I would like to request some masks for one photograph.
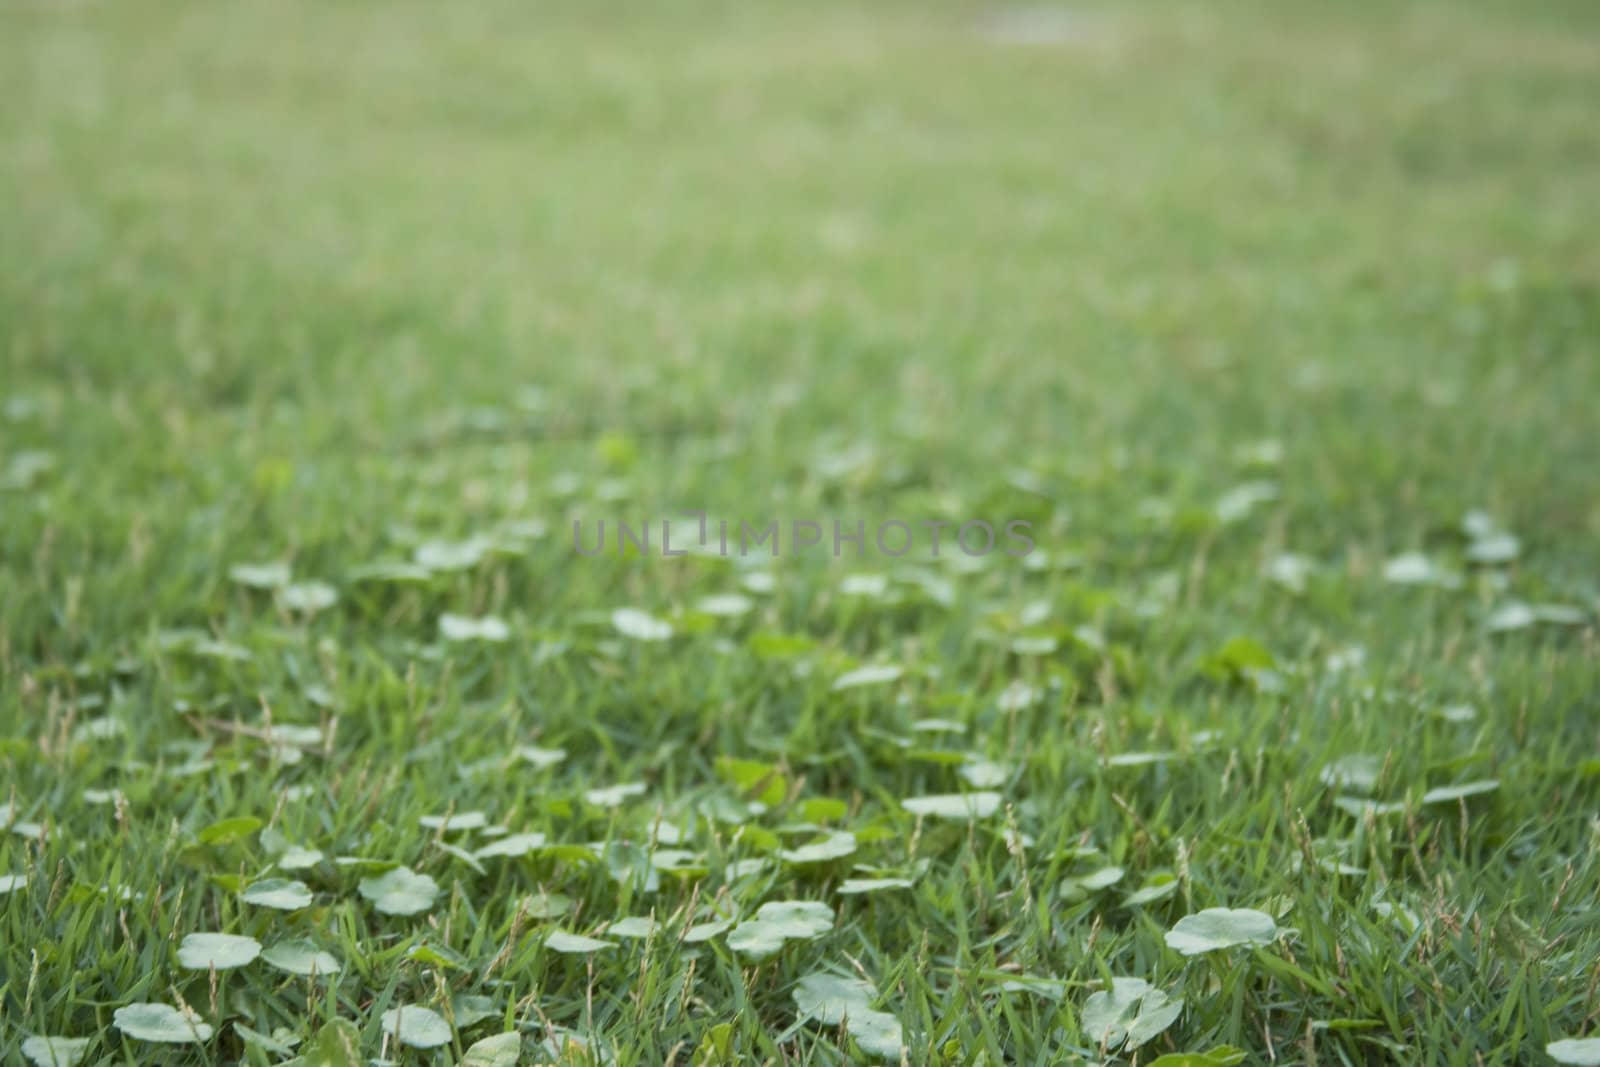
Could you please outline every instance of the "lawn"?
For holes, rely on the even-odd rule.
[[[0,12],[0,1064],[842,1064],[1600,1064],[1600,1030],[1600,115],[1600,7],[1584,2],[1125,3],[1019,7],[961,2],[377,3],[7,0]],[[970,554],[951,538],[980,520],[1003,532],[995,551]],[[617,546],[617,523],[651,528],[650,551]],[[900,521],[914,544],[893,556],[873,534]],[[1009,522],[1028,523],[1032,552],[1007,554]],[[777,554],[736,537],[778,523]]]

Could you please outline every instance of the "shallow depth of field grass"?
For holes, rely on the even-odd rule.
[[[1600,1035],[1600,13],[1592,4],[10,3],[0,7],[0,1063],[1548,1063]],[[614,528],[702,509],[736,524],[823,522],[825,545],[743,560],[618,554]],[[831,522],[1032,520],[1037,552],[831,558]],[[600,557],[573,550],[572,521],[612,543]]]

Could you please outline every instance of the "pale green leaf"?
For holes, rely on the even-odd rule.
[[[41,1035],[27,1038],[21,1045],[21,1054],[37,1067],[75,1067],[86,1055],[93,1042],[93,1038],[74,1038]]]
[[[245,903],[286,911],[293,911],[310,906],[313,901],[313,895],[308,886],[301,882],[282,879],[267,879],[251,884],[240,896]]]
[[[405,1006],[384,1012],[381,1017],[380,1024],[384,1032],[395,1038],[402,1044],[417,1048],[435,1048],[449,1043],[453,1037],[450,1025],[442,1016],[430,1009],[416,1006]]]
[[[254,960],[260,953],[262,947],[253,937],[213,933],[191,933],[184,937],[178,950],[178,960],[181,966],[194,970],[224,970],[243,966]]]
[[[1573,1067],[1600,1067],[1600,1037],[1577,1039],[1564,1039],[1546,1044],[1545,1051],[1555,1062]]]
[[[912,814],[929,817],[965,820],[986,818],[998,811],[1002,801],[1001,794],[993,792],[976,792],[965,794],[932,795],[902,799],[901,806]]]
[[[1271,916],[1252,909],[1211,908],[1181,918],[1165,936],[1166,944],[1183,955],[1191,956],[1241,945],[1269,945],[1281,935]]]
[[[432,908],[440,890],[436,882],[430,877],[402,867],[394,869],[378,877],[363,879],[357,886],[361,896],[372,902],[379,912],[390,915],[407,916],[424,912]]]
[[[513,1031],[491,1036],[478,1041],[466,1050],[459,1067],[517,1067],[521,1053],[522,1039],[520,1033]]]
[[[199,1043],[210,1040],[214,1029],[192,1012],[186,1013],[165,1003],[136,1003],[117,1009],[113,1016],[113,1025],[120,1031],[132,1038],[153,1043],[186,1044]]]
[[[319,949],[315,943],[306,939],[292,939],[279,942],[265,949],[261,957],[263,961],[274,967],[287,972],[304,976],[314,975],[331,976],[340,973],[341,965],[337,957],[326,951]]]

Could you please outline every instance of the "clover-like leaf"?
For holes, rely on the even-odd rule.
[[[243,563],[232,565],[228,571],[229,579],[237,584],[259,589],[278,589],[288,585],[292,579],[289,564],[279,561],[263,563]]]
[[[831,930],[834,922],[834,913],[827,905],[812,901],[779,901],[765,903],[758,909],[754,918],[740,923],[728,936],[728,946],[737,952],[755,959],[761,959],[775,954],[787,940],[809,940]]]
[[[1121,1048],[1131,1051],[1146,1043],[1172,1025],[1181,1013],[1183,1002],[1181,998],[1173,1000],[1163,991],[1138,978],[1113,977],[1111,990],[1099,990],[1089,997],[1082,1012],[1081,1021],[1086,1037],[1098,1047],[1111,1051]]]
[[[567,755],[566,750],[561,748],[547,749],[532,745],[522,745],[515,749],[516,756],[538,768],[545,768],[554,766],[564,761]]]
[[[826,1026],[843,1025],[862,1050],[871,1054],[896,1059],[902,1055],[903,1041],[901,1025],[892,1014],[875,1010],[871,1006],[877,995],[872,983],[827,972],[815,972],[800,979],[792,993],[801,1019],[815,1021]]]
[[[252,884],[241,893],[241,899],[246,903],[286,911],[294,911],[310,906],[314,899],[311,890],[303,882],[281,879],[266,879]]]
[[[449,1043],[453,1037],[450,1025],[442,1016],[428,1008],[416,1006],[404,1006],[384,1012],[380,1018],[380,1024],[383,1031],[396,1039],[402,1044],[423,1049],[439,1047]]]
[[[999,810],[1002,800],[1000,793],[983,791],[963,794],[945,794],[906,798],[901,801],[902,808],[915,815],[948,819],[969,820],[989,817]]]
[[[519,1032],[513,1031],[482,1038],[466,1050],[459,1067],[517,1067],[521,1053],[522,1037]]]
[[[836,679],[831,688],[835,692],[868,686],[885,684],[900,680],[905,670],[898,665],[885,664],[864,666],[847,672]]]
[[[991,789],[1003,785],[1010,776],[1011,772],[1010,768],[1003,764],[985,759],[973,757],[961,766],[958,773],[967,784],[977,789]]]
[[[893,1014],[867,1009],[847,1019],[847,1031],[861,1049],[869,1054],[897,1061],[901,1060],[904,1050],[903,1032],[900,1022]]]
[[[1158,902],[1174,895],[1180,887],[1178,879],[1170,873],[1162,872],[1148,876],[1142,887],[1126,895],[1123,899],[1124,906],[1131,907],[1142,906]]]
[[[734,926],[733,920],[711,920],[692,925],[685,930],[682,939],[685,944],[696,944],[709,940]]]
[[[282,871],[292,871],[308,869],[314,867],[324,859],[323,851],[296,846],[290,846],[277,858],[276,865]]]
[[[178,950],[178,960],[181,966],[194,970],[224,970],[243,966],[254,960],[261,952],[261,944],[252,937],[215,933],[192,933],[185,936]]]
[[[542,890],[523,897],[518,906],[526,917],[537,920],[550,919],[569,913],[573,907],[572,899],[562,894],[547,892]]]
[[[545,939],[545,946],[554,952],[571,955],[585,955],[616,947],[614,942],[598,939],[554,929]]]
[[[1303,593],[1306,589],[1309,577],[1315,572],[1315,562],[1306,556],[1293,553],[1281,553],[1268,560],[1262,569],[1263,575],[1284,589],[1295,594]]]
[[[390,915],[407,916],[425,912],[432,907],[440,890],[438,885],[430,876],[414,872],[401,866],[378,877],[364,879],[357,885],[361,896],[372,902],[379,912]]]
[[[488,825],[487,815],[481,811],[466,811],[442,815],[427,815],[419,818],[419,824],[424,828],[441,831],[446,833],[476,830],[482,829]]]
[[[699,600],[696,605],[696,609],[699,613],[720,617],[736,617],[747,613],[753,608],[753,600],[741,594],[734,593],[708,596]]]
[[[1424,793],[1420,802],[1426,805],[1453,802],[1493,792],[1499,788],[1499,781],[1491,778],[1431,789]]]
[[[37,1035],[25,1039],[21,1046],[21,1054],[37,1067],[75,1067],[86,1055],[93,1042],[93,1038],[73,1038],[57,1036]]]
[[[1263,912],[1251,909],[1208,908],[1199,913],[1183,916],[1165,936],[1166,944],[1183,955],[1192,956],[1242,945],[1268,946],[1280,936],[1280,932],[1272,918]]]
[[[446,613],[439,618],[439,633],[443,640],[454,642],[481,641],[496,643],[508,641],[511,634],[509,626],[502,620],[493,616],[477,618]]]
[[[287,585],[278,590],[278,602],[287,610],[307,615],[311,615],[331,607],[338,602],[338,592],[334,587],[322,582],[312,581]]]
[[[472,856],[479,860],[495,857],[521,857],[546,846],[546,836],[541,832],[511,834],[497,839],[475,851]]]
[[[502,1007],[494,998],[481,995],[464,994],[455,998],[452,1004],[452,1018],[458,1030],[466,1029],[485,1019],[502,1016]]]
[[[782,851],[781,856],[786,862],[797,865],[809,865],[829,862],[852,854],[856,851],[857,843],[855,835],[847,831],[836,831],[820,839],[793,849]]]
[[[413,552],[413,560],[416,565],[430,572],[445,572],[467,570],[479,564],[493,547],[494,541],[488,537],[476,536],[460,541],[446,541],[440,540],[426,541],[416,546]]]
[[[1379,802],[1364,798],[1343,796],[1334,798],[1333,802],[1335,806],[1355,817],[1364,820],[1369,817],[1383,817],[1403,813],[1406,809],[1405,802]]]
[[[643,794],[647,788],[644,783],[632,782],[607,787],[591,789],[585,792],[584,798],[588,803],[600,807],[617,807],[629,798]]]
[[[306,939],[290,939],[278,942],[264,950],[261,957],[263,961],[274,967],[287,972],[304,976],[331,976],[339,973],[341,969],[340,961],[332,954],[319,948],[314,942]]]
[[[1427,556],[1416,552],[1409,552],[1389,559],[1383,566],[1382,573],[1384,580],[1392,584],[1405,585],[1433,585],[1452,586],[1459,583],[1458,577],[1440,566]]]
[[[1362,793],[1370,793],[1375,786],[1382,768],[1382,760],[1377,756],[1362,754],[1352,754],[1338,758],[1325,765],[1319,773],[1320,781],[1334,789],[1348,789]]]
[[[614,611],[611,616],[612,625],[618,633],[631,639],[646,642],[658,642],[670,639],[674,633],[672,625],[641,610],[630,608],[622,608]]]
[[[112,1017],[115,1028],[132,1038],[153,1043],[190,1044],[208,1041],[213,1035],[213,1028],[192,1012],[185,1012],[164,1003],[136,1003],[117,1009]]]
[[[1121,881],[1125,874],[1124,868],[1117,866],[1106,866],[1085,875],[1070,879],[1071,884],[1080,890],[1092,892],[1107,888],[1116,884]]]
[[[1080,1020],[1085,1036],[1093,1045],[1111,1050],[1118,1049],[1126,1038],[1127,1028],[1137,1013],[1140,1002],[1153,987],[1143,979],[1124,977],[1113,977],[1111,989],[1098,991],[1090,995],[1084,1006]]]
[[[1557,1040],[1546,1045],[1545,1051],[1555,1062],[1573,1067],[1600,1067],[1600,1037]]]
[[[265,1051],[284,1057],[292,1055],[294,1047],[300,1043],[298,1035],[283,1027],[278,1028],[270,1035],[261,1033],[236,1020],[232,1023],[234,1032],[244,1044],[257,1046]]]
[[[792,994],[801,1018],[814,1020],[828,1026],[837,1026],[849,1015],[870,1009],[877,994],[872,984],[867,981],[826,972],[815,972],[800,978]]]
[[[660,926],[654,919],[647,917],[633,916],[624,918],[610,924],[605,931],[609,936],[627,939],[643,939],[648,937]]]
[[[1521,552],[1521,543],[1515,535],[1503,532],[1489,532],[1471,542],[1466,549],[1465,556],[1472,563],[1487,566],[1495,566],[1507,564],[1515,560]]]

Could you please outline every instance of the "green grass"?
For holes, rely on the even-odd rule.
[[[93,1038],[85,1063],[277,1063],[230,1024],[309,1037],[335,1018],[358,1026],[365,1057],[443,1064],[486,1035],[579,1033],[624,1064],[837,1063],[869,1057],[836,1026],[796,1020],[796,983],[819,969],[866,978],[903,1029],[907,1064],[1099,1062],[1083,1011],[1110,976],[1142,978],[1185,1002],[1177,1022],[1126,1062],[1231,1043],[1257,1063],[1546,1064],[1545,1043],[1600,1031],[1600,648],[1600,250],[1592,222],[1600,179],[1600,9],[1585,3],[1074,5],[1067,40],[1023,45],[995,39],[997,8],[975,4],[10,2],[0,10],[0,813],[48,833],[0,833],[0,872],[28,879],[0,900],[0,1063],[34,1033]],[[759,569],[722,560],[576,556],[571,521],[660,519],[694,507],[736,521],[1032,517],[1042,560],[786,557]],[[686,924],[790,899],[825,902],[834,928],[760,962],[680,936]],[[179,966],[178,943],[195,931],[315,940],[344,970],[315,983],[256,962],[211,977]],[[414,585],[358,580],[359,567],[532,518],[548,530]],[[1214,906],[1264,910],[1288,933],[1271,944],[1183,958],[1163,938],[1180,917]],[[961,791],[967,758],[1002,764],[1001,810],[970,823],[917,818],[902,799]],[[146,1045],[112,1028],[118,1007],[183,1001],[218,1032],[200,1046]],[[233,565],[278,560],[340,599],[309,619],[228,578]],[[379,1016],[401,1004],[467,1017],[489,1011],[436,1053],[384,1044]],[[469,810],[556,846],[470,865],[457,854],[491,839],[418,824]],[[388,864],[405,864],[441,887],[423,915],[382,915],[357,887]],[[1376,756],[1385,815],[1350,815],[1322,769],[1355,754]],[[603,937],[610,921],[654,914],[663,930],[587,957],[547,949],[550,929]],[[1514,562],[1473,565],[1461,520],[1480,508],[1521,539]],[[285,913],[240,901],[240,887],[274,875],[305,881],[314,904]],[[1461,576],[1454,587],[1386,582],[1385,562],[1415,551]],[[1509,601],[1570,606],[1576,621],[1494,631],[1489,619]],[[822,833],[854,832],[853,855],[800,868],[777,855]],[[775,579],[743,617],[693,611],[761,570]],[[441,642],[444,613],[504,619],[506,642]],[[675,624],[665,643],[620,637],[609,615],[632,606]],[[900,680],[836,693],[838,676],[873,662],[904,666]],[[1298,593],[1262,572],[1285,551],[1314,564]],[[1217,502],[1259,481],[1277,493],[1225,521]],[[840,896],[846,877],[912,877],[912,888]],[[273,868],[287,843],[322,850],[324,861],[286,875]],[[650,844],[693,853],[648,889]],[[1424,805],[1424,790],[1486,779],[1496,791]],[[318,729],[304,753],[266,743],[284,723]],[[646,789],[607,809],[584,794],[629,781]],[[1169,897],[1129,907],[1127,893],[1170,875]],[[889,576],[885,594],[840,588],[860,571]],[[528,744],[567,752],[543,770],[514,754]],[[1083,891],[1072,880],[1112,865],[1122,881]],[[568,900],[556,918],[523,903],[539,890]],[[206,828],[241,817],[237,840],[205,844]],[[728,758],[772,769],[730,782]],[[207,635],[249,656],[208,656]]]

